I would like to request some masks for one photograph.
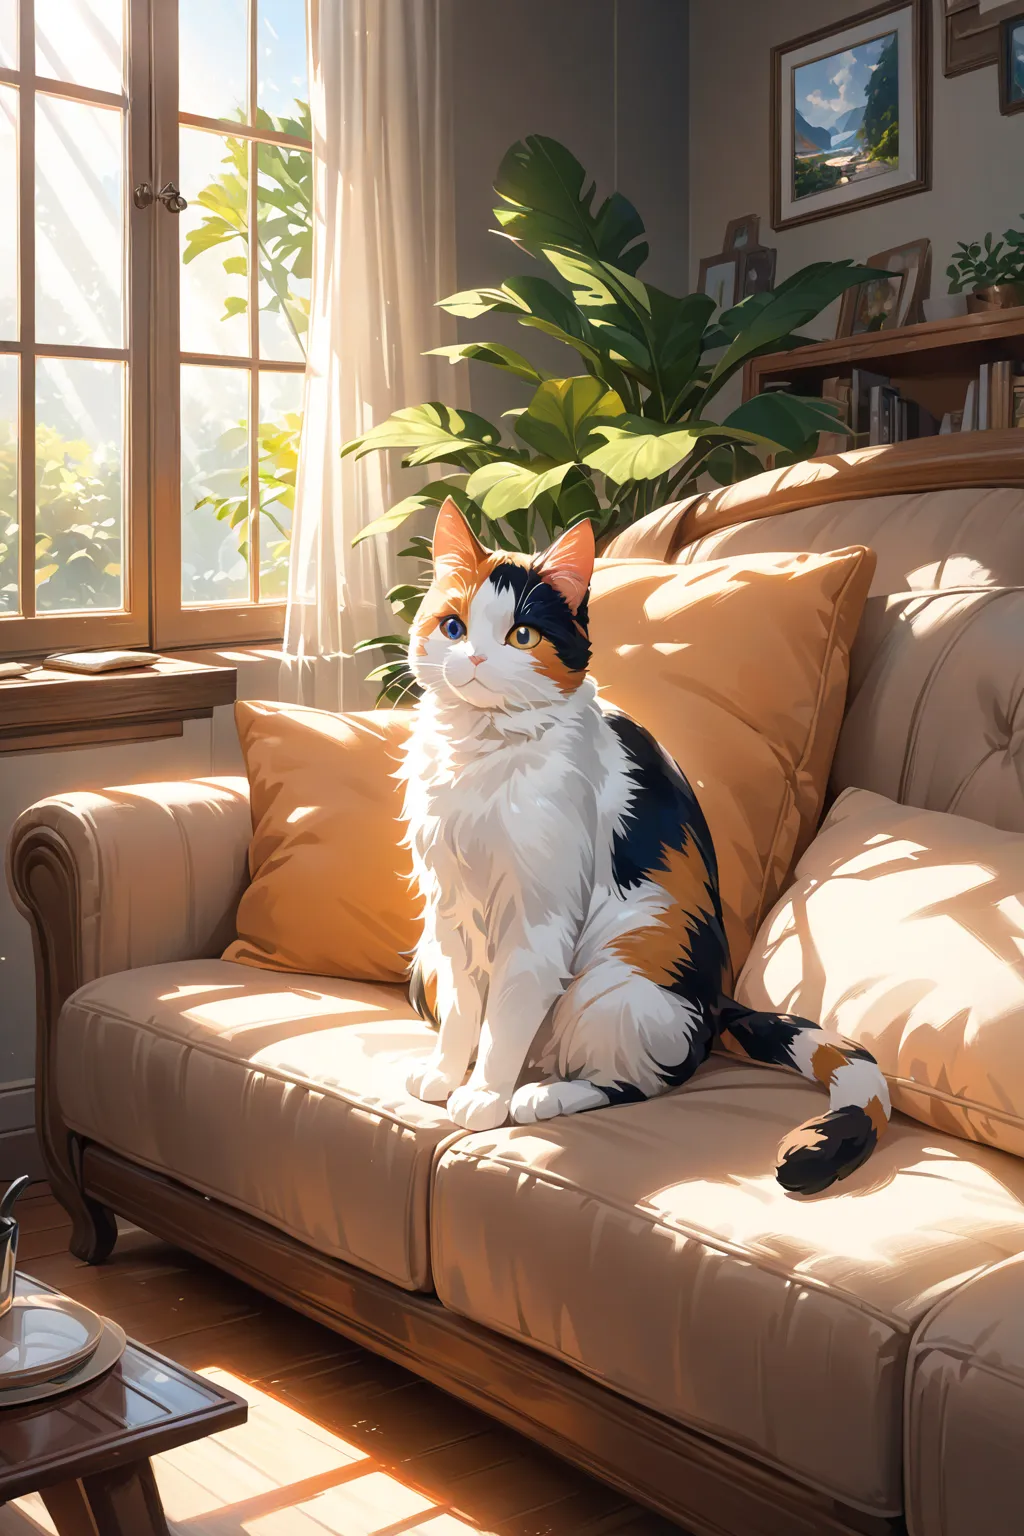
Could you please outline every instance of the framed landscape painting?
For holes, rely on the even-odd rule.
[[[1024,13],[1011,19],[1004,20],[1001,27],[1000,96],[1000,108],[1003,115],[1024,111]]]
[[[928,39],[930,10],[926,0],[898,0],[773,49],[772,138],[772,222],[775,229],[787,228],[926,189],[930,183]]]

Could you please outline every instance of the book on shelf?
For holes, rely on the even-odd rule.
[[[1012,396],[1012,405],[1011,426],[1024,429],[1024,379],[1014,381]]]
[[[962,431],[1002,429],[1024,426],[1024,416],[1020,409],[1020,401],[1024,391],[1024,380],[1020,376],[1021,366],[1010,359],[980,365],[977,378],[968,384],[962,421]]]

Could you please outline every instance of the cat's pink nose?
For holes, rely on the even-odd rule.
[[[474,666],[479,666],[486,658],[479,655],[471,655],[469,659]]]

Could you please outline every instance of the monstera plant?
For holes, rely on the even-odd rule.
[[[756,395],[716,422],[710,407],[725,384],[754,356],[803,344],[798,330],[847,289],[879,274],[848,261],[808,265],[770,293],[755,294],[722,313],[705,294],[673,295],[637,277],[648,255],[644,224],[629,200],[615,192],[595,209],[595,187],[571,152],[555,140],[533,135],[507,151],[496,178],[498,232],[545,266],[545,274],[512,275],[499,286],[468,290],[440,300],[440,308],[465,321],[499,314],[555,339],[573,352],[575,371],[553,374],[502,342],[472,341],[435,349],[454,365],[470,361],[497,368],[527,386],[525,404],[506,413],[507,431],[470,410],[458,410],[435,401],[400,410],[342,448],[344,455],[396,450],[404,467],[444,466],[443,473],[363,528],[356,541],[396,530],[417,513],[431,512],[451,495],[485,544],[529,553],[581,518],[591,518],[599,544],[662,503],[688,493],[703,473],[722,485],[761,471],[766,453],[781,465],[812,455],[821,431],[845,430],[825,401],[781,392]],[[395,634],[362,642],[358,649],[380,651],[385,659],[368,676],[381,685],[381,700],[406,700],[416,691],[404,659],[406,638]],[[429,540],[419,533],[400,553],[418,562],[417,576],[387,594],[400,620],[411,623],[428,583]]]

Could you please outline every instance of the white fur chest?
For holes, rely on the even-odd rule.
[[[408,838],[421,891],[436,920],[453,923],[462,933],[476,964],[490,963],[493,947],[510,921],[528,930],[572,913],[581,922],[592,884],[596,797],[588,765],[593,708],[569,707],[551,714],[530,731],[499,728],[475,710],[460,719],[424,703],[408,749],[405,770]]]

